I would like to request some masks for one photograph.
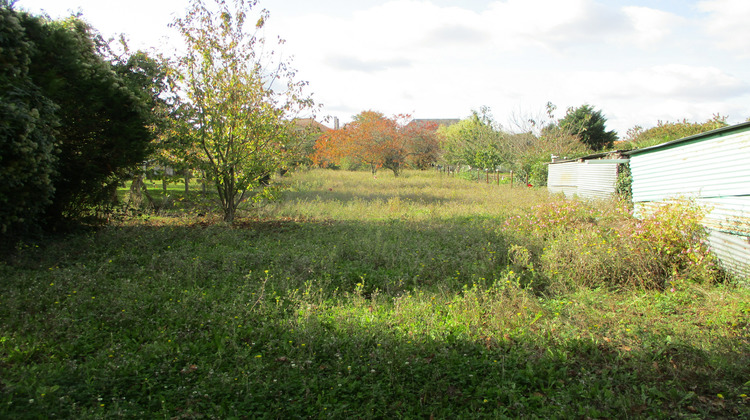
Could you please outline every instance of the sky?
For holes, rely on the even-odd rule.
[[[648,129],[661,121],[687,120],[701,122],[718,114],[735,124],[750,119],[750,1],[744,0],[461,0],[261,0],[253,10],[269,9],[270,15],[264,31],[268,40],[280,36],[287,41],[276,52],[292,59],[300,80],[309,81],[309,92],[322,107],[316,118],[337,117],[344,123],[363,110],[375,110],[388,115],[409,114],[416,118],[464,118],[484,105],[490,108],[495,120],[510,131],[527,125],[528,119],[543,119],[548,101],[558,107],[554,117],[563,118],[566,108],[589,104],[607,117],[607,128],[617,131],[621,138],[636,124]],[[105,36],[126,35],[133,47],[168,52],[180,38],[167,25],[188,8],[189,0],[18,0],[16,8],[60,18],[78,12]]]

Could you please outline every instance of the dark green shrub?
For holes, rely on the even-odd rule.
[[[55,189],[52,182],[56,164],[54,127],[56,123],[55,106],[32,82],[29,76],[29,66],[34,45],[28,41],[16,13],[4,2],[0,2],[0,84],[0,234],[4,236],[35,228],[35,223],[51,200]]]

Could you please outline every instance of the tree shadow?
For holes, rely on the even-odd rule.
[[[704,348],[675,339],[674,332],[641,332],[639,347],[616,338],[608,340],[566,322],[555,324],[529,318],[525,324],[497,318],[502,312],[512,316],[525,305],[547,317],[554,312],[545,301],[523,291],[472,293],[502,286],[508,269],[506,239],[494,229],[455,220],[420,222],[359,222],[274,220],[243,222],[234,227],[206,224],[167,226],[126,226],[66,237],[24,252],[1,269],[7,279],[1,284],[3,337],[11,337],[2,347],[1,411],[9,415],[132,416],[284,418],[501,417],[595,418],[688,416],[738,418],[748,414],[747,399],[739,396],[750,373],[750,346],[745,326]],[[55,398],[41,399],[42,392]]]

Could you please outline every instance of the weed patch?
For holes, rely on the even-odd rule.
[[[506,417],[581,418],[656,417],[747,418],[750,389],[750,291],[717,281],[686,216],[674,216],[688,225],[633,219],[623,208],[549,199],[543,191],[469,182],[435,173],[408,172],[396,179],[343,172],[311,171],[285,180],[289,187],[280,201],[251,210],[235,226],[216,222],[210,215],[127,219],[95,231],[77,233],[21,248],[0,267],[0,417],[114,417],[260,417],[279,418]]]

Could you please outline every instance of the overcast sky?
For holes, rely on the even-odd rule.
[[[300,79],[308,81],[315,100],[324,105],[321,115],[338,116],[344,123],[363,110],[373,109],[389,115],[408,113],[417,118],[464,118],[483,105],[489,106],[496,120],[508,128],[512,121],[542,114],[548,101],[557,105],[559,118],[566,108],[587,103],[604,112],[610,127],[622,136],[633,126],[653,127],[659,121],[689,120],[702,122],[718,112],[732,123],[744,122],[750,115],[750,0],[503,0],[499,1],[401,0],[261,0],[259,6],[271,11],[265,34],[270,38],[279,35],[287,40],[280,52],[293,57]],[[54,19],[80,10],[84,18],[106,36],[124,32],[136,47],[164,49],[170,33],[166,26],[186,9],[189,0],[19,0],[16,6],[37,13],[44,9]]]

